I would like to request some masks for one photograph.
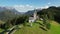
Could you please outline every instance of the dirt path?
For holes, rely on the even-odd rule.
[[[6,34],[10,34],[13,30],[15,27],[14,25],[12,28],[8,29],[10,31],[6,32]]]

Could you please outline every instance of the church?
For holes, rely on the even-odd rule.
[[[29,23],[35,22],[37,18],[37,12],[38,11],[34,10],[35,11],[33,15],[33,17],[29,17]]]

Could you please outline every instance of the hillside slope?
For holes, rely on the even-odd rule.
[[[58,29],[60,29],[60,25],[54,21],[52,21],[50,30],[46,31],[40,28],[40,24],[35,23],[34,22],[32,27],[28,26],[24,26],[20,29],[19,29],[13,34],[60,34],[60,30]],[[39,22],[40,22],[40,21],[39,20]]]

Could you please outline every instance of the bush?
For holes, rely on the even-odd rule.
[[[50,29],[51,24],[49,23],[47,23],[46,26],[47,29]]]

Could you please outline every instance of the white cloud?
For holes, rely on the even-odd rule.
[[[50,6],[44,6],[42,7],[40,8],[42,9],[46,9]]]
[[[20,12],[25,12],[29,10],[33,10],[35,8],[33,6],[27,5],[14,5],[13,7]]]
[[[50,6],[42,6],[44,7],[37,6],[33,6],[28,4],[26,5],[14,5],[13,7],[20,12],[27,12],[29,10],[39,9],[43,9],[44,8],[45,9],[49,7]]]
[[[50,6],[51,2],[48,2],[46,6],[41,7],[42,9],[46,9]]]
[[[46,6],[43,8],[48,8],[50,6]]]

